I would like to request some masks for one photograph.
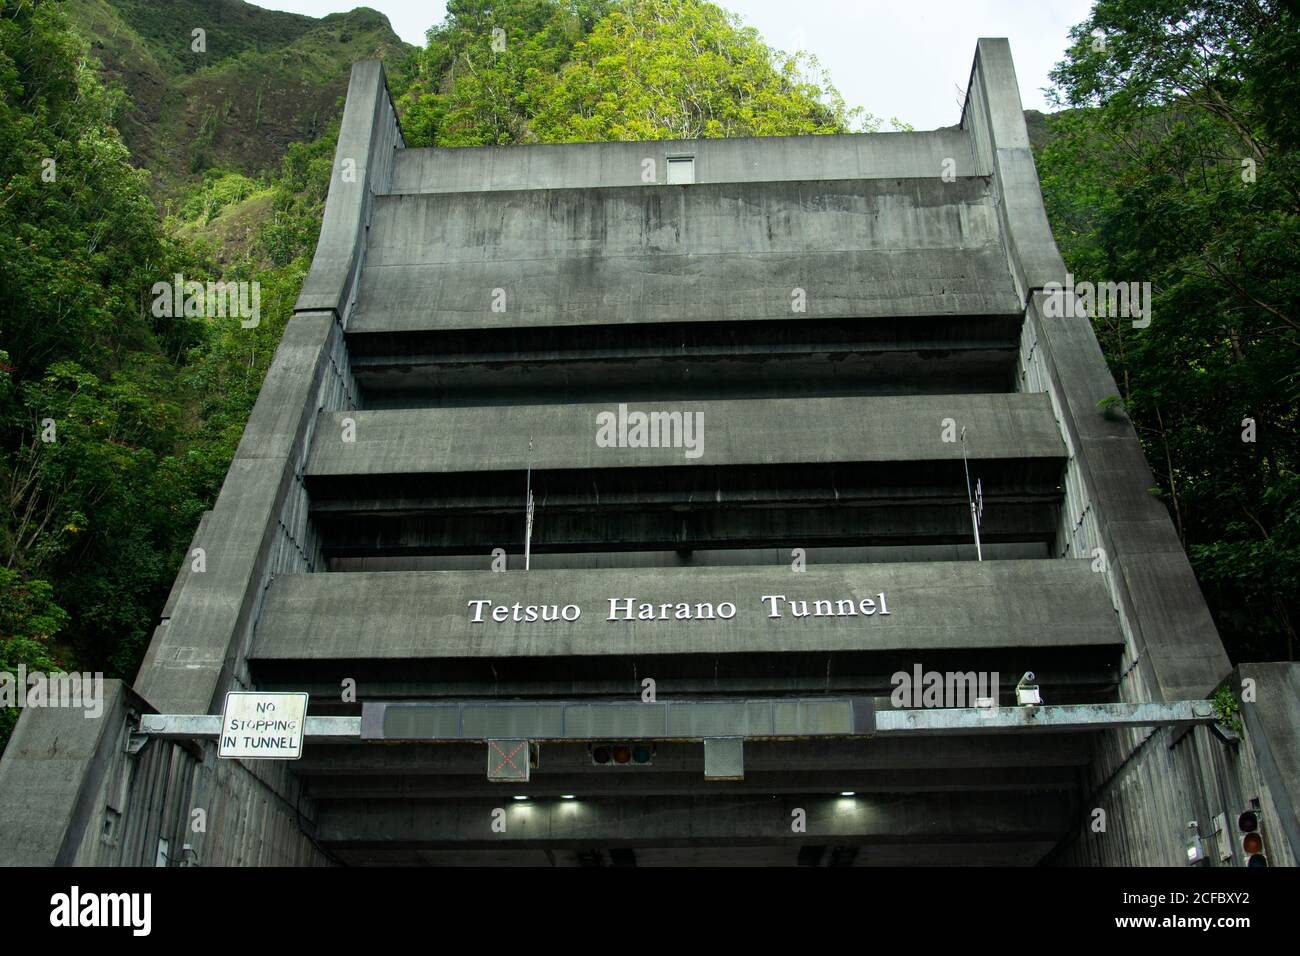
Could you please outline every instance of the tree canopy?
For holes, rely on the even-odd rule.
[[[483,0],[450,0],[446,21],[429,32],[427,48],[418,55],[412,84],[399,104],[408,145],[454,146],[843,132],[862,117],[849,109],[810,56],[773,51],[733,16],[703,0],[516,0],[506,3]]]
[[[1169,0],[1099,0],[1089,20],[1074,29],[1071,51],[1053,74],[1060,101],[1070,109],[1052,119],[1054,138],[1037,159],[1052,227],[1068,266],[1080,281],[1150,281],[1153,289],[1153,322],[1142,330],[1116,319],[1096,319],[1098,335],[1166,501],[1234,660],[1294,659],[1300,582],[1300,480],[1297,476],[1297,396],[1300,391],[1300,171],[1295,104],[1300,84],[1300,24],[1295,10],[1284,3]]]

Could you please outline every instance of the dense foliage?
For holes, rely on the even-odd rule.
[[[399,103],[407,144],[455,146],[844,132],[859,120],[806,54],[783,54],[764,45],[755,33],[715,5],[697,0],[513,0],[450,0],[446,22],[428,32],[429,46],[418,55],[412,84]]]
[[[0,529],[0,560],[44,594],[43,580],[58,581],[53,597],[77,622],[57,658],[84,657],[104,664],[126,640],[137,645],[151,629],[151,610],[176,560],[166,546],[197,514],[180,491],[182,463],[166,460],[180,429],[179,408],[173,398],[174,360],[201,340],[203,330],[185,319],[156,322],[142,306],[141,292],[157,275],[188,266],[184,253],[162,233],[141,173],[132,169],[112,122],[115,104],[83,57],[83,48],[56,5],[4,2],[0,7],[0,357],[0,419],[4,448],[0,478],[6,509]],[[0,616],[11,614],[22,597],[0,591]],[[6,658],[23,635],[3,634]],[[57,638],[59,627],[37,636],[42,642]]]
[[[0,524],[0,669],[74,667],[132,678],[199,516],[215,498],[315,247],[333,141],[294,145],[273,184],[254,183],[237,174],[211,173],[180,205],[180,221],[202,222],[261,189],[272,210],[244,259],[219,270],[203,242],[178,240],[164,224],[148,193],[147,173],[133,169],[114,123],[122,98],[104,89],[82,41],[57,3],[0,0],[0,446],[0,490],[6,506]],[[195,278],[257,279],[261,286],[261,322],[245,330],[237,320],[154,317],[150,288],[178,273]],[[0,722],[0,744],[15,718],[11,711]]]
[[[1069,111],[1052,120],[1055,137],[1038,158],[1052,227],[1068,266],[1078,280],[1151,282],[1154,318],[1148,328],[1136,329],[1126,320],[1097,318],[1095,327],[1174,522],[1187,548],[1231,656],[1237,660],[1295,659],[1300,590],[1300,478],[1297,474],[1297,398],[1300,388],[1300,143],[1300,17],[1284,2],[1213,0],[1099,0],[1090,20],[1074,29],[1074,47],[1052,76]]]

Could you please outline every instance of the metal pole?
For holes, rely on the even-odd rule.
[[[531,468],[532,440],[530,436],[529,447],[529,454],[526,483],[526,518],[525,541],[525,571],[530,569],[530,551],[534,509],[533,496],[531,490]]]
[[[963,426],[960,437],[962,448],[968,503],[970,508],[974,538],[977,554],[977,561],[982,561],[982,550],[979,533],[979,520],[976,511],[976,504],[972,493],[966,452],[965,435],[965,426]]]

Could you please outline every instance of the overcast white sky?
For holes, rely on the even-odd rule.
[[[1025,108],[1047,110],[1042,88],[1048,85],[1048,72],[1062,56],[1070,27],[1086,18],[1094,0],[799,0],[714,0],[760,31],[768,45],[787,50],[801,48],[815,54],[850,106],[860,106],[887,121],[892,115],[920,130],[956,124],[960,116],[961,92],[967,83],[976,39],[982,36],[1009,37]],[[423,45],[425,30],[445,17],[445,1],[433,0],[254,0],[259,6],[320,16],[364,5],[386,13],[397,34],[410,43]]]

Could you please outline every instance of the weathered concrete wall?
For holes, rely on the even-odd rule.
[[[453,800],[440,805],[343,799],[319,813],[286,764],[218,762],[210,746],[129,745],[131,709],[211,714],[227,689],[248,687],[261,666],[297,688],[337,680],[330,668],[353,662],[399,671],[382,693],[401,693],[409,670],[514,669],[482,692],[561,693],[567,685],[540,672],[572,662],[653,656],[679,666],[686,688],[838,687],[829,656],[888,648],[967,655],[1055,656],[1063,687],[1110,694],[1114,662],[1124,649],[1125,699],[1177,699],[1208,694],[1228,666],[1167,516],[1145,491],[1150,480],[1131,426],[1102,418],[1096,404],[1116,392],[1087,321],[1048,319],[1040,290],[1065,274],[1046,223],[1006,41],[980,41],[961,129],[923,134],[690,144],[628,144],[407,154],[378,63],[354,69],[317,256],[217,503],[194,537],[207,569],[180,575],[136,683],[142,699],[117,686],[105,721],[53,710],[25,713],[0,769],[0,841],[18,862],[153,864],[165,839],[170,863],[323,863],[314,821],[341,845],[370,837],[400,849],[475,844]],[[892,319],[938,315],[1026,316],[1019,389],[1020,395],[833,399],[697,403],[723,431],[706,433],[705,452],[741,465],[789,461],[956,462],[960,447],[926,439],[945,417],[973,419],[971,452],[990,461],[1067,464],[1057,554],[1071,560],[821,567],[783,576],[774,591],[798,600],[889,597],[890,617],[808,618],[782,631],[765,626],[762,582],[750,568],[530,572],[527,576],[453,571],[326,574],[305,488],[355,476],[385,494],[384,476],[527,467],[526,441],[502,450],[501,436],[546,431],[540,463],[553,468],[663,464],[662,450],[597,449],[590,406],[360,412],[344,331],[394,338],[421,331],[517,329],[523,339],[543,328],[813,318]],[[1260,670],[1274,696],[1246,714],[1248,744],[1221,751],[1205,732],[1110,733],[1098,744],[1090,780],[1097,800],[1112,800],[1115,842],[1099,849],[1082,838],[1060,854],[1072,862],[1177,862],[1182,826],[1215,806],[1208,795],[1228,787],[1222,811],[1259,789],[1277,862],[1295,861],[1296,677]],[[827,803],[827,834],[872,840],[901,811],[903,847],[984,839],[991,859],[1031,862],[1058,840],[1079,810],[1066,786],[1038,795],[1033,811],[1002,795],[942,792],[903,801],[887,793],[842,815]],[[785,809],[766,798],[721,814],[717,802],[638,797],[618,805],[584,832],[545,820],[582,840],[685,842],[696,832],[720,844],[774,839]],[[729,600],[748,601],[746,622],[605,622],[609,597],[691,604]],[[584,626],[467,623],[472,601],[583,604]],[[694,153],[697,185],[644,184],[640,159]],[[770,653],[730,685],[720,684],[716,663]],[[353,411],[358,442],[342,447],[341,411]],[[188,827],[194,808],[206,810],[206,834]],[[791,309],[793,289],[807,291],[807,311]],[[1095,548],[1105,551],[1104,574],[1091,571]],[[949,157],[958,179],[941,179]]]
[[[353,67],[333,165],[321,233],[311,267],[295,306],[297,312],[328,311],[346,325],[365,257],[365,235],[371,219],[374,197],[386,193],[391,185],[395,154],[405,146],[387,87],[381,62],[364,60]]]
[[[204,551],[205,571],[186,575],[169,615],[155,632],[134,687],[165,713],[209,713],[218,708],[225,690],[248,685],[245,655],[267,581],[277,572],[315,570],[321,559],[300,474],[319,409],[356,409],[359,395],[350,371],[342,329],[355,293],[373,195],[389,187],[394,152],[403,145],[380,63],[371,60],[353,68],[320,241],[294,315],[287,326],[217,501],[195,542]]]
[[[75,709],[24,711],[0,764],[0,793],[15,796],[0,803],[0,864],[25,866],[286,865],[325,865],[330,857],[312,842],[316,808],[285,764],[218,760],[214,743],[186,747],[155,739],[138,748],[129,747],[134,714],[153,710],[119,681],[106,681],[104,714],[91,720]]]
[[[167,713],[207,713],[218,707],[225,690],[248,685],[245,655],[266,583],[277,572],[315,570],[321,561],[300,469],[310,443],[318,409],[356,409],[359,397],[349,366],[342,329],[355,294],[373,193],[384,191],[390,182],[394,151],[403,145],[380,63],[371,60],[354,68],[337,148],[321,239],[294,315],[287,326],[217,501],[193,544],[203,549],[204,573],[181,572],[185,582],[169,601],[170,611],[155,633],[135,683],[136,689]]]
[[[1056,550],[1057,555],[1093,559],[1105,577],[1127,639],[1122,696],[1128,700],[1174,700],[1207,696],[1230,665],[1183,549],[1163,504],[1146,490],[1156,484],[1130,423],[1121,416],[1107,419],[1097,404],[1118,391],[1105,366],[1088,319],[1044,317],[1041,292],[1029,304],[1022,348],[1020,384],[1027,390],[1049,394],[1069,450],[1064,485],[1066,492]]]
[[[1238,742],[1226,743],[1205,726],[1183,731],[1166,728],[1108,733],[1097,740],[1088,774],[1089,790],[1082,803],[1082,817],[1074,837],[1063,845],[1052,861],[1061,865],[1122,866],[1187,866],[1188,823],[1195,820],[1211,866],[1245,866],[1236,819],[1258,799],[1269,865],[1294,867],[1300,859],[1300,751],[1300,663],[1241,665],[1228,685],[1241,695],[1244,680],[1252,681],[1255,701],[1242,703],[1243,732]],[[1104,810],[1105,830],[1097,830],[1095,809]],[[1218,826],[1227,829],[1222,839],[1215,834]],[[1221,847],[1230,852],[1230,858],[1220,858]]]
[[[224,691],[245,685],[247,677],[243,654],[253,629],[266,581],[276,572],[313,570],[319,564],[319,547],[308,517],[306,494],[299,471],[309,446],[317,408],[353,408],[356,400],[341,353],[342,332],[331,314],[300,314],[290,320],[216,503],[195,544],[204,550],[205,571],[188,574],[168,619],[158,626],[134,687],[164,713],[208,713],[219,707]]]
[[[604,447],[597,444],[598,416],[605,411],[617,416],[618,407],[600,404],[367,411],[323,414],[305,469],[307,476],[508,471],[586,468],[591,469],[835,462],[962,461],[963,443],[944,440],[945,419],[953,419],[952,436],[961,425],[969,425],[966,452],[976,460],[1061,459],[1065,453],[1045,396],[1029,394],[790,399],[674,403],[665,410],[692,415],[692,442],[698,441],[698,456],[687,447]],[[354,421],[355,431],[345,431],[343,418]],[[684,417],[673,434],[683,435]]]
[[[1065,281],[1065,268],[1052,239],[1026,134],[1009,51],[1005,40],[980,40],[963,122],[975,145],[977,172],[991,174],[1009,266],[1025,308],[1017,387],[1049,395],[1068,451],[1056,555],[1092,560],[1106,584],[1126,641],[1120,693],[1124,700],[1175,700],[1208,696],[1228,673],[1229,663],[1166,509],[1145,490],[1155,484],[1131,424],[1102,414],[1099,403],[1118,396],[1088,318],[1075,315],[1073,297],[1062,295],[1059,307],[1047,310],[1044,286]],[[1278,767],[1296,767],[1294,726],[1299,706],[1294,667],[1285,675],[1278,665],[1252,665],[1268,689],[1268,706],[1246,705],[1246,739],[1235,747],[1224,745],[1208,728],[1114,731],[1097,736],[1077,836],[1057,850],[1053,861],[1073,865],[1186,865],[1187,823],[1196,819],[1212,865],[1220,865],[1214,817],[1224,813],[1235,858],[1221,863],[1243,865],[1234,824],[1252,796],[1261,798],[1270,831],[1274,865],[1295,865],[1295,778],[1262,770],[1258,756],[1280,742]],[[1105,830],[1097,829],[1093,810],[1105,810]]]
[[[351,573],[280,576],[272,583],[252,654],[257,659],[537,658],[603,655],[727,654],[777,652],[1019,648],[1118,647],[1121,640],[1100,579],[1081,561],[940,562],[811,568],[799,574],[780,567],[761,572],[747,568],[664,568],[649,577],[634,569],[590,570],[576,576],[566,570],[507,574],[480,571]],[[634,616],[639,603],[735,603],[733,620],[607,621],[611,599],[633,598]],[[890,615],[796,618],[783,606],[781,619],[772,619],[764,594],[783,595],[792,600],[877,599],[883,590]],[[496,622],[486,606],[482,623],[471,623],[473,599],[508,605],[578,604],[582,615],[575,621]]]
[[[358,332],[484,327],[807,318],[814,317],[1008,313],[1018,311],[987,180],[969,178],[946,184],[937,177],[920,179],[620,187],[612,189],[384,196],[376,200],[355,321],[348,326]],[[806,290],[806,302],[795,308],[794,289]]]
[[[961,128],[928,132],[858,134],[834,136],[800,136],[623,143],[557,144],[499,147],[407,149],[398,154],[391,191],[395,193],[419,193],[556,189],[585,189],[667,183],[667,157],[693,156],[696,184],[897,178],[938,175],[949,168],[955,176],[988,175],[987,167],[977,172],[970,137]]]

